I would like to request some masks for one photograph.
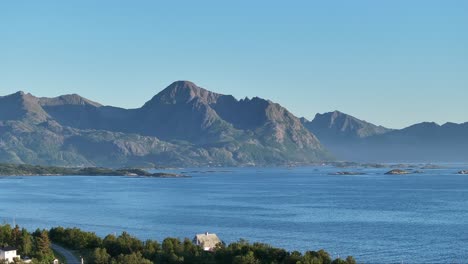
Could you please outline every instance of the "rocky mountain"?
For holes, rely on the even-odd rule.
[[[338,111],[321,114],[317,114],[313,120],[309,122],[305,119],[302,119],[304,125],[322,140],[332,139],[333,140],[352,140],[366,138],[372,136],[384,134],[391,131],[391,129],[375,125]]]
[[[337,111],[323,114],[317,114],[312,121],[301,119],[305,127],[315,134],[327,149],[328,148],[338,159],[365,162],[466,162],[468,155],[468,123],[460,124],[449,123],[442,125],[434,123],[420,123],[400,130],[390,129],[372,124],[340,112]]]
[[[362,149],[362,145],[366,138],[384,134],[393,130],[384,127],[375,125],[347,114],[337,111],[320,114],[316,114],[314,119],[311,122],[304,118],[301,119],[303,125],[318,137],[321,143],[335,155],[338,159],[347,160],[355,160],[362,161],[361,158],[360,153],[366,153],[366,149]]]
[[[21,92],[6,96],[0,97],[0,162],[25,163],[51,165],[82,166],[106,166],[110,167],[143,165],[148,166],[197,166],[216,165],[233,166],[307,163],[331,159],[330,155],[311,132],[304,127],[300,120],[278,104],[259,98],[238,100],[231,96],[213,93],[187,81],[179,81],[172,84],[152,98],[139,109],[126,109],[102,105],[77,95],[65,95],[54,98],[41,98]]]

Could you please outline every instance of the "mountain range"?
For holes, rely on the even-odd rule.
[[[375,125],[338,111],[321,114],[317,114],[313,120],[309,121],[303,118],[301,120],[304,126],[317,136],[323,145],[340,160],[364,162],[468,162],[468,122],[462,124],[448,123],[441,125],[434,123],[424,122],[401,129],[391,129]]]
[[[61,96],[54,98],[42,98],[21,92],[0,97],[0,161],[6,163],[20,163],[68,166],[105,166],[109,167],[130,166],[223,166],[304,164],[332,159],[332,157],[313,134],[305,128],[300,120],[280,105],[260,98],[237,100],[232,96],[213,93],[187,81],[178,81],[173,83],[139,108],[135,109],[126,109],[102,105],[74,94]]]
[[[468,145],[468,123],[439,125],[432,123],[423,123],[399,130],[377,126],[338,111],[316,115],[312,121],[295,116],[279,104],[257,97],[238,100],[232,96],[211,92],[188,81],[177,81],[168,86],[139,108],[127,109],[102,105],[75,94],[49,98],[38,97],[22,92],[0,97],[0,162],[66,166],[98,166],[113,167],[136,166],[236,166],[298,165],[335,160],[385,162],[418,161],[425,162],[448,161],[466,161]]]

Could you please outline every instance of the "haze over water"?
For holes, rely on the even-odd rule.
[[[227,243],[243,238],[253,242],[258,241],[293,250],[317,250],[323,248],[335,256],[354,255],[358,262],[411,263],[438,263],[442,262],[459,263],[468,260],[468,186],[467,175],[454,175],[459,168],[428,170],[423,174],[407,175],[382,175],[387,169],[363,169],[368,175],[356,176],[332,176],[327,173],[341,170],[329,167],[305,168],[255,168],[211,170],[212,169],[188,170],[192,178],[177,179],[73,176],[59,177],[1,177],[0,184],[7,187],[0,190],[0,219],[11,224],[15,218],[16,223],[31,230],[55,226],[78,227],[102,235],[126,231],[142,239],[150,238],[160,240],[168,236],[189,237],[206,231],[216,233]]]

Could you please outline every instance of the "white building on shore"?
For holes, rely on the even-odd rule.
[[[218,244],[223,242],[218,238],[219,237],[215,234],[211,234],[207,232],[204,234],[198,234],[194,237],[193,242],[195,244],[202,247],[205,251],[213,251]]]

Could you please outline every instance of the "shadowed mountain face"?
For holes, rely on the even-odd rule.
[[[19,119],[27,120],[31,122],[40,122],[45,120],[49,117],[47,113],[42,109],[39,103],[38,104],[39,99],[35,97],[30,94],[26,94],[23,92],[18,92],[12,95],[4,96],[0,97],[0,120],[21,120]]]
[[[66,95],[54,98],[38,98],[28,94],[18,93],[0,98],[0,162],[6,162],[63,165],[89,165],[112,166],[135,165],[167,165],[188,166],[211,165],[257,165],[307,163],[323,160],[330,158],[315,136],[307,130],[297,118],[278,104],[258,98],[238,100],[231,96],[213,93],[186,81],[179,81],[172,84],[138,109],[126,109],[104,106],[76,95]]]
[[[398,162],[404,161],[425,162],[468,162],[468,123],[459,124],[447,123],[443,125],[439,125],[434,123],[421,123],[400,130],[396,130],[385,134],[368,138],[363,143],[363,150],[368,149],[367,155],[363,157],[364,159],[375,160],[388,160]]]
[[[468,155],[468,123],[460,124],[447,123],[441,126],[434,123],[421,123],[399,130],[393,130],[371,124],[340,112],[337,111],[323,114],[317,114],[313,121],[302,120],[304,126],[317,136],[322,143],[339,159],[366,162],[466,162]]]
[[[369,149],[363,147],[362,145],[366,138],[384,134],[390,132],[391,130],[384,127],[375,125],[338,111],[321,114],[317,114],[311,122],[303,118],[301,120],[305,127],[317,136],[321,142],[328,149],[338,158],[344,160],[363,161],[364,157],[368,158]]]
[[[342,140],[352,140],[366,138],[368,137],[387,133],[391,130],[384,127],[375,125],[338,111],[321,114],[316,114],[315,118],[310,122],[305,121],[304,125],[321,139],[329,138],[335,140],[339,139]]]
[[[172,84],[154,97],[135,113],[136,121],[133,127],[138,131],[144,134],[158,137],[167,140],[185,140],[200,143],[207,143],[217,138],[222,137],[219,133],[225,133],[229,135],[234,132],[229,124],[220,118],[216,112],[209,105],[215,103],[221,95],[213,93],[201,88],[190,82],[180,81]]]

